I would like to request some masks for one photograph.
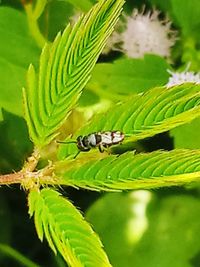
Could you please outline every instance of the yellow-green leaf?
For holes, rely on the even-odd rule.
[[[31,65],[28,72],[27,83],[27,87],[24,91],[24,98],[25,114],[31,138],[37,147],[42,147],[50,143],[58,133],[58,130],[71,110],[75,105],[85,85],[89,79],[93,68],[97,60],[99,55],[104,47],[107,39],[111,34],[121,12],[124,0],[109,0],[107,1],[101,0],[85,15],[81,16],[72,29],[69,24],[66,28],[63,33],[59,33],[52,44],[45,45],[40,58],[40,65],[38,75],[35,71],[33,66]]]
[[[43,189],[39,192],[35,191],[30,192],[29,197],[29,211],[30,215],[34,215],[35,223],[39,238],[43,241],[43,236],[45,236],[50,246],[55,253],[60,252],[69,266],[76,267],[109,267],[111,266],[107,257],[102,247],[102,244],[98,237],[94,232],[91,227],[84,219],[78,210],[66,199],[57,192],[51,189]]]

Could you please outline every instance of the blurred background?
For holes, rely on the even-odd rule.
[[[97,113],[103,113],[110,107],[121,101],[125,101],[131,95],[146,91],[153,87],[190,81],[200,82],[199,74],[200,64],[200,1],[172,0],[165,1],[153,0],[127,0],[124,8],[124,12],[106,46],[80,99],[77,107],[72,113],[61,130],[61,136],[72,134]],[[62,194],[68,198],[81,210],[100,237],[111,262],[114,267],[200,267],[200,187],[191,185],[190,187],[179,187],[118,193],[104,193],[68,188],[61,188]],[[58,31],[62,31],[69,22],[74,23],[80,14],[89,10],[96,1],[92,0],[75,1],[65,0],[32,1],[24,0],[2,0],[0,4],[0,165],[0,173],[4,174],[20,170],[27,157],[31,154],[33,146],[29,138],[26,123],[23,118],[22,87],[26,85],[26,72],[30,62],[38,69],[40,53],[44,43],[53,41]],[[59,255],[55,256],[48,246],[46,241],[41,243],[36,234],[33,220],[29,219],[26,196],[19,186],[0,187],[0,267],[36,266],[49,267],[62,267],[66,265]],[[170,150],[176,148],[183,148],[198,149],[200,145],[200,120],[197,119],[191,123],[135,144],[130,144],[112,153],[122,153],[127,150],[135,149],[139,152],[148,152],[160,149]],[[58,155],[50,150],[49,157],[55,159]],[[62,157],[68,156],[63,151]]]

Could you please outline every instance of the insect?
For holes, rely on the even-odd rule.
[[[124,135],[122,132],[118,131],[107,131],[103,132],[98,132],[92,133],[88,135],[84,136],[79,136],[76,143],[79,150],[82,151],[88,151],[93,148],[98,147],[100,152],[103,152],[105,148],[107,148],[113,145],[121,143],[124,139]]]
[[[105,131],[103,132],[96,132],[83,136],[78,136],[76,140],[77,141],[61,142],[58,143],[76,143],[77,147],[79,150],[79,151],[75,157],[76,158],[78,154],[82,151],[85,152],[97,147],[98,147],[100,152],[102,153],[104,150],[105,149],[113,145],[122,143],[124,139],[125,135],[120,131]]]

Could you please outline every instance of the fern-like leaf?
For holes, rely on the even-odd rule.
[[[200,182],[200,150],[176,150],[168,152],[159,151],[143,154],[138,154],[136,155],[132,152],[125,153],[120,156],[109,156],[100,160],[93,160],[80,166],[76,166],[74,161],[74,166],[70,168],[71,163],[67,165],[65,170],[63,164],[61,169],[58,162],[58,167],[56,171],[56,176],[59,177],[59,182],[66,185],[95,190],[103,190],[108,191],[115,190],[136,189],[140,189],[178,185],[182,185],[186,183],[194,182]]]
[[[113,107],[104,115],[97,115],[89,124],[84,126],[76,135],[85,134],[85,135],[92,132],[101,131],[119,130],[128,135],[132,135],[130,139],[134,141],[155,135],[162,132],[167,131],[182,124],[189,122],[195,118],[200,116],[200,85],[190,84],[185,84],[169,88],[161,87],[150,90],[146,93],[134,96],[126,102]]]
[[[61,196],[58,192],[50,189],[44,189],[39,192],[35,191],[30,192],[29,197],[29,212],[31,216],[34,214],[35,223],[39,238],[43,241],[43,236],[45,235],[50,246],[55,253],[59,251],[69,265],[73,267],[109,267],[111,266],[105,253],[102,248],[101,242],[88,223],[83,218],[79,211],[66,199]]]
[[[33,66],[29,66],[27,81],[27,87],[24,91],[24,99],[25,113],[30,135],[34,143],[38,147],[42,147],[50,143],[55,137],[59,128],[72,108],[76,103],[80,95],[82,90],[90,77],[91,72],[105,44],[107,39],[112,32],[119,16],[124,2],[124,0],[100,0],[85,16],[81,16],[75,26],[71,29],[70,25],[67,26],[63,34],[59,33],[52,44],[45,45],[40,58],[39,74],[37,75]]]

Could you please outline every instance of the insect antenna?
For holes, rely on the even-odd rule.
[[[68,144],[75,143],[76,145],[77,141],[56,141],[57,143],[64,144]]]
[[[75,141],[56,141],[57,143],[64,144],[74,144],[72,143],[77,144],[77,141],[73,140]],[[81,151],[79,150],[75,155],[73,158],[76,159],[76,158],[79,154]]]
[[[80,149],[74,157],[75,160],[76,158],[80,153],[81,152]]]

